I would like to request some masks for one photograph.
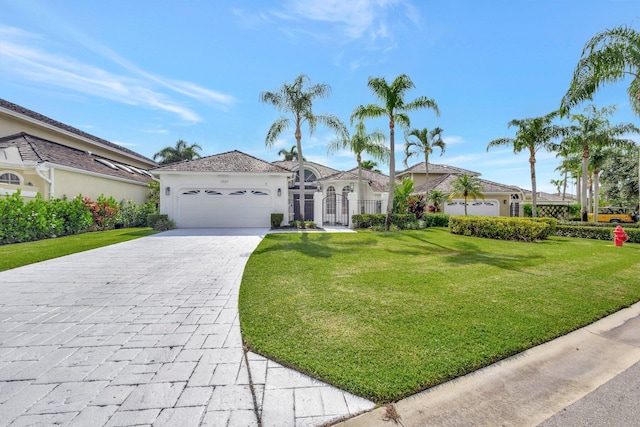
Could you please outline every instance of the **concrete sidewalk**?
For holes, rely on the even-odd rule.
[[[372,409],[372,403],[300,374],[254,354],[244,352],[238,317],[238,290],[247,259],[268,230],[264,229],[220,229],[216,230],[177,230],[18,268],[0,273],[0,426],[52,425],[95,426],[155,425],[162,426],[313,426]]]
[[[591,325],[470,374],[400,401],[395,406],[401,426],[535,426],[541,423],[545,426],[579,426],[596,425],[640,426],[638,403],[640,396],[640,302],[629,308],[622,310]],[[342,427],[370,427],[396,425],[389,418],[385,408],[378,409],[338,424]],[[616,387],[630,387],[628,391]]]

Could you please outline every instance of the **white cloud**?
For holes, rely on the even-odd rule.
[[[0,26],[0,68],[5,76],[10,75],[14,79],[61,87],[131,105],[139,105],[169,112],[188,122],[198,122],[202,120],[196,112],[183,106],[172,95],[178,94],[202,101],[213,103],[222,109],[226,109],[236,101],[233,97],[204,88],[190,82],[176,81],[159,77],[142,70],[109,49],[96,43],[85,37],[78,37],[82,45],[121,66],[129,74],[120,74],[108,71],[55,52],[55,46],[47,45],[39,35],[29,33],[16,28]],[[168,94],[162,91],[168,89]]]
[[[447,145],[450,145],[461,144],[465,142],[462,136],[452,135],[448,135],[450,136],[443,136],[442,139]]]

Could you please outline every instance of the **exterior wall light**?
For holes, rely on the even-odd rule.
[[[170,187],[166,187],[165,190],[165,195],[169,196],[171,192],[171,191]]]
[[[354,184],[352,181],[349,186],[350,190],[350,192],[354,192]]]
[[[317,183],[316,189],[319,193],[322,189],[322,187],[321,183]]]
[[[282,193],[282,192],[281,188],[278,188],[277,191],[277,196],[280,197],[281,197]]]

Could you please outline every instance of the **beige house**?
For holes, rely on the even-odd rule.
[[[70,198],[80,195],[95,199],[101,195],[114,197],[118,201],[130,199],[139,204],[145,202],[148,192],[148,184],[152,177],[148,170],[157,166],[156,162],[130,150],[7,101],[0,98],[0,196],[12,194],[19,189],[24,199],[33,199],[39,192],[45,200],[66,196]]]
[[[447,194],[451,192],[451,185],[457,176],[462,175],[476,176],[480,181],[484,198],[468,201],[467,206],[467,212],[471,215],[494,216],[522,216],[521,207],[524,197],[522,189],[486,180],[479,178],[480,173],[446,165],[433,164],[429,163],[429,191],[436,189]],[[397,174],[397,179],[411,178],[415,184],[415,194],[426,193],[426,173],[425,162],[421,162]],[[453,215],[464,214],[464,199],[453,199],[444,204],[444,212]]]

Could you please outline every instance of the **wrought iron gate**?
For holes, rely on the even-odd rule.
[[[343,226],[348,227],[349,223],[349,205],[348,198],[340,194],[328,194],[323,200],[323,225],[336,226]]]

